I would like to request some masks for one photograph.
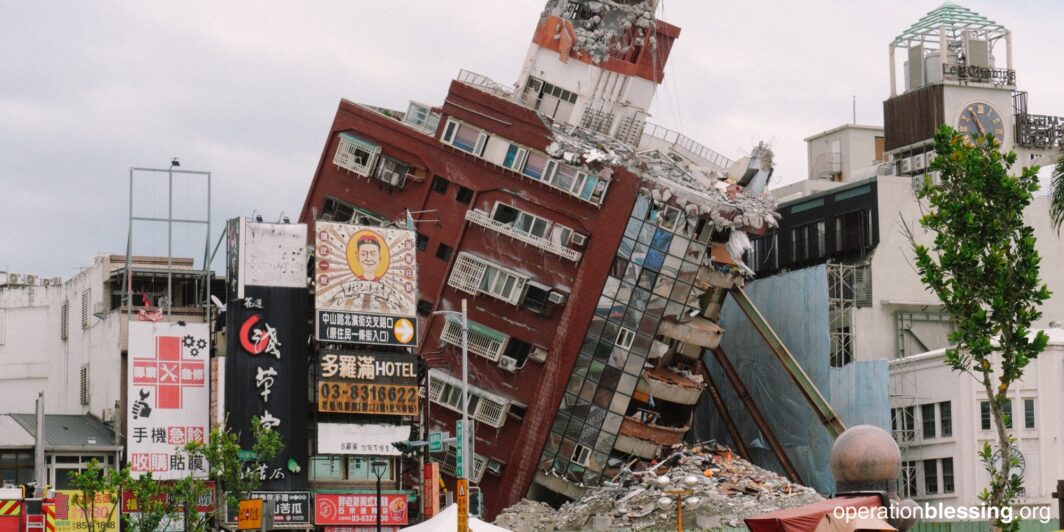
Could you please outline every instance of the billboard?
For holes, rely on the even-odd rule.
[[[410,230],[362,226],[329,222],[316,222],[315,296],[316,336],[320,341],[415,347],[417,338],[417,321],[416,316],[417,294],[416,235]]]
[[[318,423],[317,439],[318,454],[345,455],[362,455],[399,456],[402,454],[392,443],[410,440],[411,427],[402,425],[358,424]]]
[[[374,526],[377,521],[377,509],[378,501],[375,494],[345,494],[315,493],[315,525],[319,526],[332,525],[346,526],[355,525]],[[408,521],[408,503],[406,494],[381,494],[381,524],[386,526],[405,525]]]
[[[273,521],[275,528],[310,528],[311,500],[310,493],[306,491],[252,491],[249,498],[275,502]],[[237,523],[237,508],[230,508],[226,505],[226,519],[228,523]]]
[[[75,497],[83,496],[80,490],[55,490],[55,532],[77,532],[86,530],[86,512],[75,504]],[[118,530],[119,513],[115,507],[115,502],[109,493],[100,493],[95,504],[93,519],[95,529],[99,532],[113,532]]]
[[[307,481],[306,458],[307,343],[310,333],[307,318],[310,313],[310,297],[307,291],[306,256],[306,226],[297,224],[264,224],[240,219],[230,221],[228,227],[231,231],[229,252],[239,254],[227,260],[231,282],[226,314],[227,338],[224,405],[228,426],[238,435],[241,448],[247,450],[252,446],[252,418],[256,416],[280,435],[284,448],[272,462],[252,472],[262,480],[262,488],[268,490],[304,490]]]
[[[189,463],[185,454],[176,450],[191,442],[205,442],[209,432],[210,381],[209,329],[207,324],[198,324],[134,321],[129,323],[129,333],[127,365],[127,454],[132,474],[138,476],[150,471],[154,479],[165,480],[184,478],[191,474],[206,476],[206,464],[201,462]]]
[[[418,364],[417,355],[404,353],[365,353],[323,352],[318,359],[317,403],[319,412],[384,415],[414,416],[418,414]]]

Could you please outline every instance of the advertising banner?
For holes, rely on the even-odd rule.
[[[306,491],[252,491],[249,499],[258,499],[275,502],[273,522],[275,528],[308,528],[311,523],[311,512],[310,493]],[[226,507],[227,521],[231,523],[237,522],[237,514],[236,509]]]
[[[200,461],[190,464],[186,454],[176,451],[188,442],[205,442],[209,431],[210,394],[209,389],[209,329],[207,324],[193,324],[135,321],[129,323],[129,354],[127,358],[127,451],[132,475],[139,476],[150,471],[154,479],[165,480],[187,477],[190,472],[198,476],[206,476],[206,465]]]
[[[315,498],[315,522],[316,526],[339,525],[358,525],[371,526],[377,523],[377,499],[376,494],[338,494],[316,493]],[[408,503],[406,494],[381,494],[381,524],[386,526],[405,525],[408,521]]]
[[[418,414],[418,363],[416,355],[404,353],[361,353],[325,352],[319,356],[317,398],[319,412],[413,416]]]
[[[81,496],[81,492],[77,490],[56,490],[55,517],[55,532],[80,532],[87,529],[85,511],[75,504],[75,496]],[[99,494],[98,499],[95,504],[93,521],[98,532],[118,531],[119,513],[115,508],[115,501],[107,494]]]
[[[424,465],[423,492],[423,505],[422,514],[425,519],[436,515],[440,512],[440,464],[435,462],[431,462]]]
[[[261,478],[265,490],[305,489],[307,480],[306,464],[307,448],[306,431],[307,341],[310,335],[307,318],[310,314],[310,298],[306,287],[305,258],[306,226],[295,224],[265,224],[242,220],[230,221],[229,227],[237,232],[231,236],[231,250],[241,254],[227,261],[228,267],[237,269],[236,275],[230,273],[229,278],[236,281],[230,292],[226,315],[227,340],[224,405],[229,427],[238,434],[241,448],[249,451],[252,446],[252,418],[256,416],[280,435],[284,447],[274,460],[253,472]],[[303,274],[298,270],[302,260]]]
[[[318,454],[347,455],[365,455],[398,456],[402,453],[391,444],[395,442],[410,440],[411,426],[368,424],[353,424],[319,423],[318,428]]]
[[[417,290],[416,236],[414,231],[399,229],[362,226],[318,221],[316,225],[315,300],[317,338],[321,341],[415,347],[417,338],[416,319]]]

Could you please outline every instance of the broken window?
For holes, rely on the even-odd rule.
[[[534,77],[529,77],[522,97],[525,104],[535,109],[548,117],[561,122],[567,121],[577,100],[577,94],[550,83]]]
[[[402,187],[405,183],[406,178],[411,169],[409,166],[397,160],[385,156],[381,156],[381,161],[376,170],[374,177],[386,184],[396,187]]]
[[[545,313],[548,309],[548,299],[550,291],[549,287],[536,283],[528,282],[523,303],[526,308],[538,313]]]
[[[515,338],[511,338],[504,353],[504,356],[514,359],[516,362],[516,367],[519,368],[523,367],[533,347],[528,343]]]

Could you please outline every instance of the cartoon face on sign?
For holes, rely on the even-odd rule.
[[[374,231],[368,230],[362,230],[354,234],[349,241],[346,252],[348,266],[358,279],[368,281],[379,281],[389,270],[391,253],[388,245],[381,236]]]

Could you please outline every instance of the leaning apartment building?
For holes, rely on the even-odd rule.
[[[461,411],[461,325],[438,311],[458,310],[463,299],[469,300],[470,413],[477,423],[472,481],[481,487],[489,517],[529,494],[537,498],[572,497],[619,471],[626,456],[653,457],[662,447],[681,442],[704,385],[699,373],[701,348],[715,346],[723,332],[715,323],[727,288],[739,281],[747,231],[763,231],[775,223],[774,200],[763,192],[772,169],[767,148],[735,163],[681,134],[647,123],[648,110],[680,28],[654,18],[654,0],[632,4],[548,1],[513,89],[466,70],[452,81],[442,105],[411,103],[405,113],[342,100],[301,213],[301,221],[382,222],[401,220],[417,228],[420,355],[428,366],[429,431],[451,430]],[[445,475],[454,476],[454,448],[436,456]]]

